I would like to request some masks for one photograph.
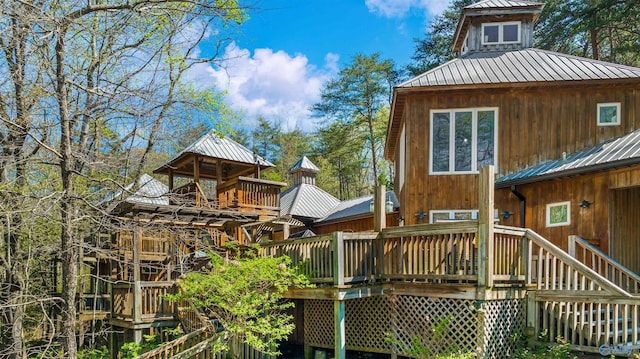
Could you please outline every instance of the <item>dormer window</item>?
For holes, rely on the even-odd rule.
[[[520,43],[521,22],[514,21],[516,22],[488,23],[482,24],[482,45]]]

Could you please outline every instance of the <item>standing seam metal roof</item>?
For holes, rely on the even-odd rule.
[[[527,1],[505,0],[485,0],[470,5],[465,7],[465,9],[474,9],[497,8],[503,8],[522,7],[539,6],[544,4],[539,2]]]
[[[218,158],[231,161],[250,164],[256,164],[256,159],[253,152],[228,137],[222,137],[211,131],[190,145],[182,151],[169,162],[173,161],[186,153],[194,153],[203,155],[214,158]],[[261,166],[266,166],[275,167],[272,163],[257,155],[257,160]]]
[[[330,210],[340,203],[338,199],[316,186],[311,184],[302,183],[288,189],[280,194],[280,215],[289,215],[312,218],[321,218],[327,214]]]
[[[539,82],[568,81],[640,78],[640,68],[637,68],[532,48],[519,50],[488,52],[475,52],[463,57],[452,60],[401,84],[396,88],[407,88],[437,86],[476,85],[483,84],[505,84]]]
[[[640,129],[633,132],[572,154],[567,155],[566,159],[559,159],[545,162],[539,165],[524,169],[514,173],[506,175],[496,180],[496,184],[500,187],[509,185],[511,183],[524,182],[528,183],[535,182],[538,178],[542,179],[552,176],[559,177],[566,173],[570,174],[583,173],[589,172],[589,169],[596,169],[601,166],[613,166],[622,161],[633,162],[640,163]]]

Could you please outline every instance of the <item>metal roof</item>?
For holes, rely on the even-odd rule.
[[[183,150],[168,163],[170,163],[186,153],[193,153],[235,162],[250,164],[259,164],[263,166],[275,167],[272,163],[259,156],[254,156],[254,153],[242,145],[227,137],[220,136],[214,132],[209,132]]]
[[[365,196],[343,201],[335,207],[323,218],[316,221],[316,223],[326,222],[345,219],[366,214],[370,214],[371,203],[373,202],[373,194]],[[385,196],[386,200],[391,200],[394,204],[394,208],[398,208],[400,206],[397,197],[393,191],[388,191]]]
[[[320,172],[319,168],[305,156],[304,156],[294,164],[289,170],[290,173],[301,170],[304,170],[308,172],[312,172],[316,173]]]
[[[311,218],[321,218],[327,214],[330,210],[340,203],[338,199],[316,186],[311,184],[302,183],[288,189],[280,194],[280,214]]]
[[[531,1],[504,0],[484,0],[464,7],[464,9],[475,9],[498,8],[504,8],[525,7],[538,6],[543,5],[543,3]]]
[[[559,159],[545,162],[539,165],[527,168],[511,174],[506,175],[496,180],[496,186],[502,188],[520,184],[531,183],[543,180],[567,176],[581,174],[604,169],[640,163],[640,129],[633,132],[610,140],[603,143],[572,154],[568,154],[565,159]]]
[[[148,174],[142,174],[137,181],[129,184],[121,190],[113,193],[99,203],[104,204],[111,203],[112,207],[118,205],[118,201],[123,201],[131,203],[149,204],[156,205],[169,205],[168,191],[168,187]]]
[[[488,52],[474,52],[466,56],[455,59],[422,74],[397,86],[397,89],[425,87],[477,85],[526,83],[541,82],[600,80],[640,78],[640,68],[627,66],[584,58],[533,48],[519,50]]]
[[[166,185],[147,174],[143,174],[139,179],[137,183],[137,191],[123,200],[133,203],[140,203],[162,205],[169,205],[169,199],[167,195],[169,191]],[[127,191],[133,189],[133,183],[127,187]]]

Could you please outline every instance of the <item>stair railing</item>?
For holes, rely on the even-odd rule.
[[[568,237],[568,254],[585,264],[593,270],[629,293],[633,295],[640,295],[640,276],[613,259],[585,240],[578,236],[573,235]]]

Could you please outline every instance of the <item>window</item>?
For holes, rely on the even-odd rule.
[[[477,220],[478,214],[478,210],[433,210],[429,212],[430,216],[430,223],[435,223],[449,221],[458,221],[473,220]]]
[[[493,44],[516,43],[520,43],[520,29],[521,25],[520,22],[504,22],[502,23],[490,23],[482,24],[482,44],[485,45]]]
[[[496,164],[497,108],[480,109],[432,110],[431,113],[430,174],[475,173],[483,166]]]
[[[547,227],[561,226],[570,224],[570,202],[560,202],[556,203],[547,204],[546,209],[546,223]]]
[[[598,103],[597,108],[598,126],[612,126],[620,124],[620,103]]]

